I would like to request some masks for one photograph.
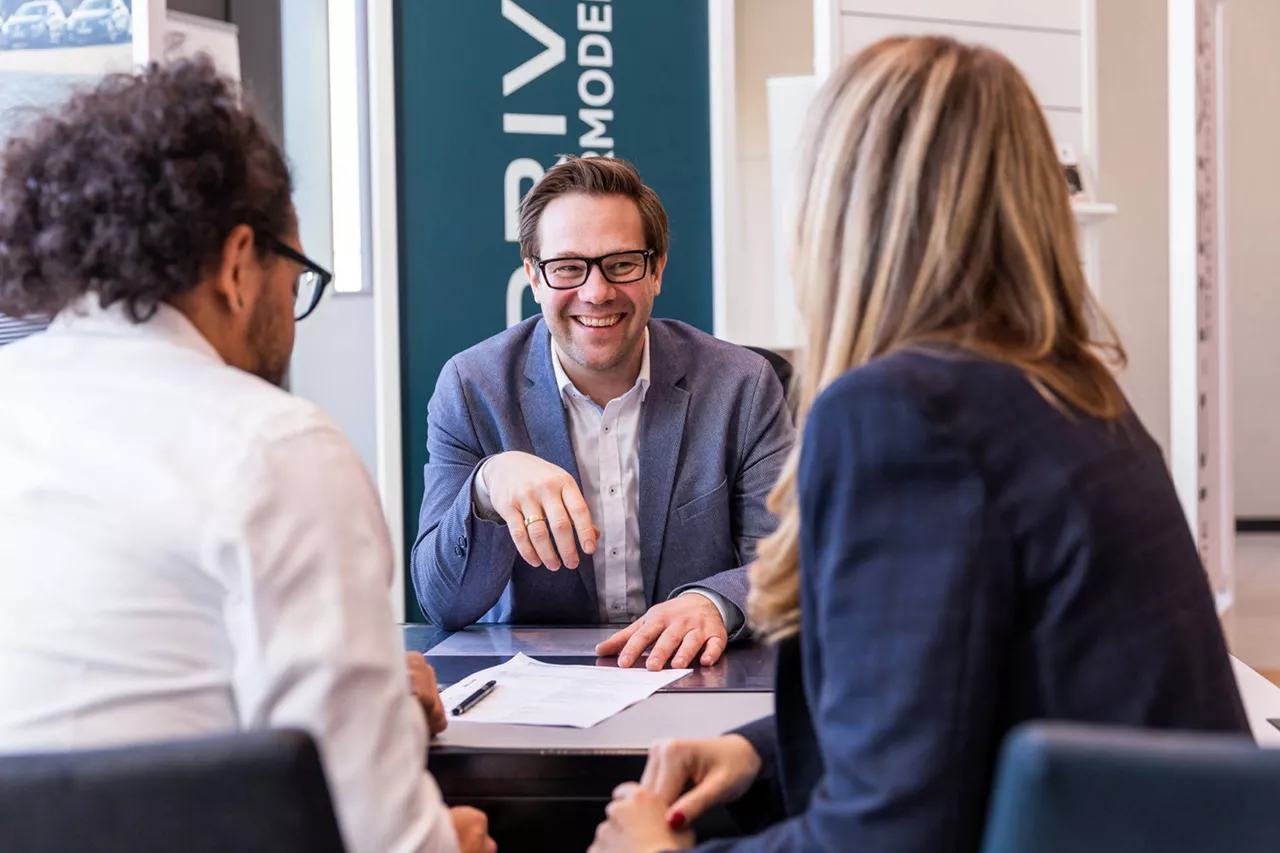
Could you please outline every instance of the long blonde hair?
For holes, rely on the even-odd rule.
[[[1111,370],[1124,366],[1125,355],[1084,280],[1065,179],[1048,128],[1032,91],[1018,70],[1000,53],[938,37],[888,38],[863,50],[832,74],[810,111],[802,142],[791,236],[791,267],[808,339],[798,370],[798,416],[801,426],[817,395],[842,374],[892,351],[940,342],[1015,366],[1050,399],[1097,418],[1114,418],[1127,408]],[[796,495],[799,441],[768,501],[781,524],[762,544],[750,577],[749,618],[757,632],[774,640],[797,631],[800,618],[799,539],[801,520]]]

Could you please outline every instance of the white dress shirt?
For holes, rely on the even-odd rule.
[[[353,853],[453,853],[458,842],[437,785],[423,769],[428,739],[422,712],[410,695],[402,643],[388,600],[394,566],[387,531],[372,484],[347,439],[317,407],[227,365],[181,313],[163,304],[150,322],[132,324],[119,305],[104,310],[87,302],[60,315],[48,331],[0,350],[0,753],[71,750],[266,728],[302,728],[316,737],[347,849]]]
[[[639,432],[641,407],[650,384],[650,355],[646,328],[643,342],[641,366],[636,382],[625,394],[608,402],[603,409],[576,388],[564,370],[556,344],[551,346],[553,369],[567,415],[568,429],[581,481],[582,492],[600,536],[593,559],[601,623],[628,623],[644,614],[646,607],[639,538]]]
[[[551,347],[553,369],[567,415],[568,430],[581,482],[582,493],[600,535],[593,558],[600,624],[628,623],[643,615],[647,608],[641,562],[639,520],[639,432],[642,406],[650,384],[649,334],[645,329],[640,371],[633,387],[601,408],[575,386],[563,368],[557,344]],[[738,608],[714,590],[692,589],[683,593],[702,595],[714,603],[730,635],[740,626],[743,618]],[[500,519],[492,509],[483,463],[476,479],[474,501],[483,517]]]

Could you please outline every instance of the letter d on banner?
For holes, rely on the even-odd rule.
[[[504,180],[505,240],[510,243],[517,243],[519,239],[519,208],[523,195],[521,188],[526,180],[534,184],[544,175],[544,168],[535,160],[528,157],[511,161],[505,172]],[[523,318],[523,292],[529,284],[522,265],[512,273],[508,280],[506,291],[506,328],[519,324]]]
[[[522,265],[514,271],[508,281],[506,296],[506,327],[510,328],[523,320],[523,292],[530,285]]]
[[[506,168],[504,180],[505,240],[511,244],[519,241],[519,208],[523,195],[521,191],[522,181],[529,180],[533,185],[544,175],[544,169],[536,160],[528,158],[513,160]]]

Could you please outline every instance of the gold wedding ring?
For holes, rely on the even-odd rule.
[[[540,521],[545,522],[544,516],[540,515],[525,516],[524,523],[527,529],[531,524]]]

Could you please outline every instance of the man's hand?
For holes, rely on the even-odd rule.
[[[669,659],[673,668],[686,668],[701,653],[700,665],[711,666],[718,660],[727,645],[727,632],[719,610],[703,595],[689,594],[680,596],[652,607],[638,620],[599,644],[595,650],[598,656],[618,655],[618,667],[629,668],[647,647],[653,645],[645,666],[650,670],[661,670]]]
[[[544,565],[553,572],[563,565],[575,570],[580,564],[574,533],[586,554],[594,553],[597,535],[586,501],[572,476],[561,468],[538,457],[518,451],[508,451],[496,455],[485,464],[483,475],[493,509],[502,517],[522,558],[532,566]]]
[[[634,783],[627,783],[614,790],[613,799],[606,808],[607,819],[598,826],[594,841],[587,853],[662,853],[666,851],[690,849],[694,844],[694,834],[688,830],[678,831],[670,827],[664,813],[666,805],[653,792]]]
[[[460,806],[450,808],[450,814],[458,840],[460,853],[497,853],[497,844],[488,834],[487,816],[482,812],[472,807]]]
[[[734,801],[744,794],[759,774],[762,767],[762,759],[748,740],[740,735],[731,734],[705,740],[670,740],[658,742],[651,748],[640,783],[642,787],[653,792],[667,808],[665,816],[669,825],[680,830],[701,816],[712,807]]]
[[[423,708],[431,735],[435,735],[445,730],[448,723],[447,716],[440,697],[437,681],[433,668],[427,663],[423,655],[417,652],[407,652],[406,657],[409,675],[411,692]]]

